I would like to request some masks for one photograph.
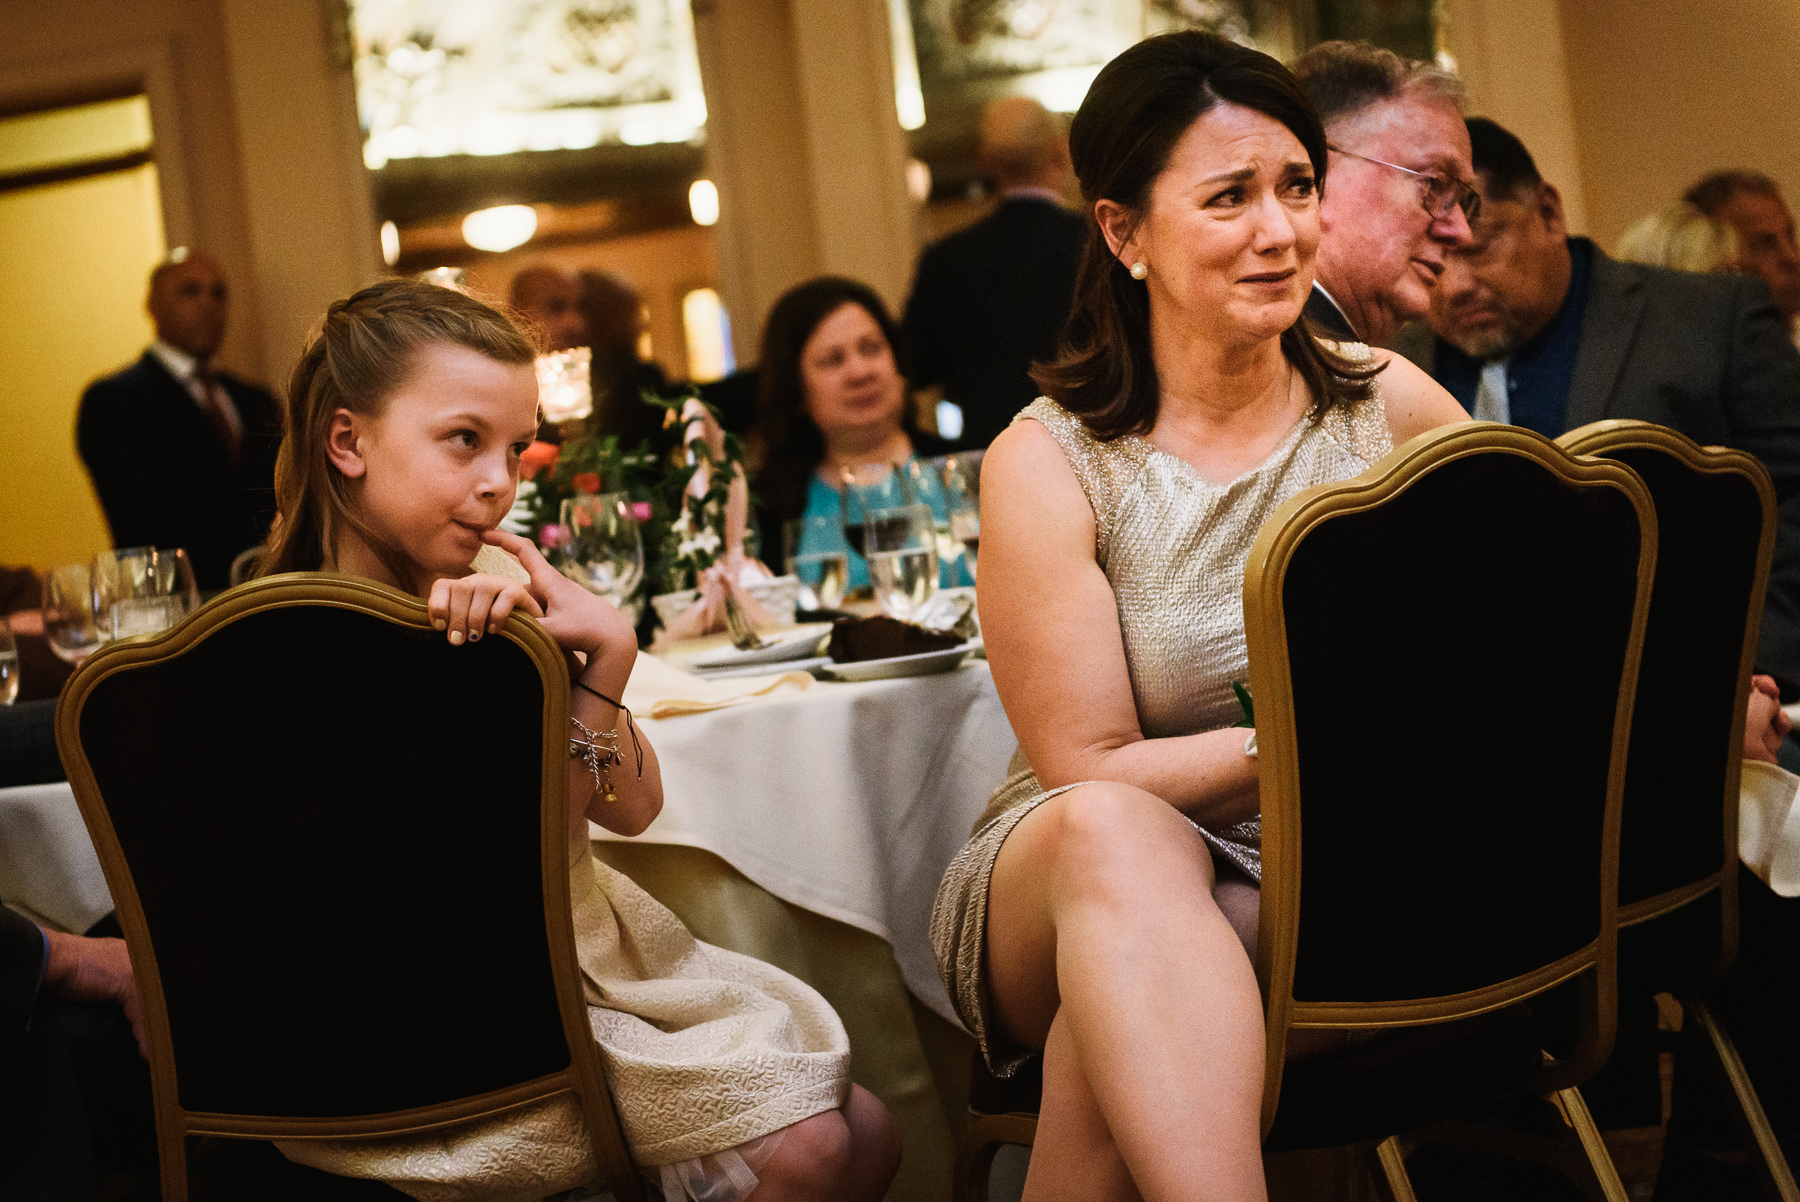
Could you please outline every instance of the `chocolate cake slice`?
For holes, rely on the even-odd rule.
[[[829,657],[840,663],[857,662],[950,649],[961,645],[965,640],[959,635],[938,632],[883,615],[841,620],[833,624],[828,649]]]

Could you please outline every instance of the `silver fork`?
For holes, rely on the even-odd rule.
[[[745,651],[753,651],[768,645],[768,641],[763,639],[755,630],[729,590],[725,595],[726,620],[734,648]]]

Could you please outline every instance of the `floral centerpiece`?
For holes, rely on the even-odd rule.
[[[665,429],[685,420],[694,425],[709,417],[713,438],[691,432],[683,446],[661,455],[646,441],[629,450],[620,447],[616,436],[597,433],[588,417],[565,422],[563,444],[533,443],[523,458],[519,493],[508,527],[536,541],[553,565],[562,568],[568,557],[567,538],[561,525],[564,502],[580,494],[627,493],[642,534],[646,561],[642,589],[653,594],[695,588],[699,575],[725,556],[731,481],[744,461],[740,441],[717,426],[717,412],[692,393],[666,398],[645,392],[642,400],[666,411]]]

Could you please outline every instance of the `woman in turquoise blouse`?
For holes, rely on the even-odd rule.
[[[805,517],[798,554],[849,550],[839,519],[844,501],[840,490],[846,471],[867,479],[871,465],[886,464],[897,468],[882,483],[864,490],[872,509],[919,503],[929,506],[940,528],[949,521],[942,484],[924,458],[949,453],[952,444],[917,429],[909,406],[897,325],[872,289],[842,277],[821,277],[796,286],[776,301],[765,327],[759,370],[759,421],[756,439],[760,467],[754,481],[765,557],[772,561],[780,549],[783,524]],[[963,563],[940,560],[940,583],[949,586],[972,582]],[[868,584],[866,562],[855,553],[849,555],[850,588]]]

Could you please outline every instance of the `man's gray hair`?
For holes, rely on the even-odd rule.
[[[1365,41],[1340,41],[1321,42],[1289,65],[1317,109],[1327,129],[1352,118],[1374,105],[1420,92],[1446,101],[1462,112],[1468,95],[1462,80],[1433,63],[1407,59],[1398,54]]]

